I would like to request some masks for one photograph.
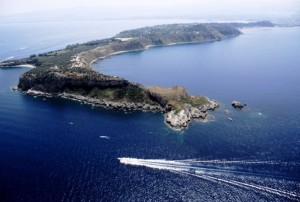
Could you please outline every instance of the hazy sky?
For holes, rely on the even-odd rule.
[[[107,11],[104,13],[111,13],[111,15],[118,15],[127,14],[127,15],[139,13],[151,13],[154,15],[164,13],[162,12],[181,15],[180,14],[190,13],[194,14],[199,13],[210,14],[208,13],[217,14],[251,14],[278,13],[282,14],[287,13],[293,13],[295,14],[300,12],[300,0],[0,0],[0,15],[7,15],[23,13],[27,12],[48,10],[82,8],[80,9],[98,8]]]

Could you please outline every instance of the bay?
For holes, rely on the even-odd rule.
[[[235,38],[212,43],[153,48],[145,51],[122,54],[99,62],[93,67],[98,71],[108,74],[120,76],[145,85],[157,85],[168,87],[175,85],[184,85],[192,94],[203,94],[221,102],[221,108],[211,113],[214,118],[207,122],[193,121],[184,132],[175,132],[165,125],[161,114],[134,112],[126,113],[118,111],[101,109],[62,99],[35,98],[11,91],[10,87],[18,82],[18,77],[28,69],[20,68],[0,69],[0,196],[3,201],[71,201],[77,200],[128,201],[142,200],[169,201],[179,200],[186,201],[258,201],[291,201],[299,199],[300,147],[300,115],[299,64],[300,30],[298,26],[291,28],[278,28],[242,30],[245,34]],[[235,99],[248,103],[248,107],[243,111],[231,109],[230,103]],[[138,166],[122,164],[117,158],[132,157]],[[186,173],[178,164],[184,162],[187,169],[195,169]],[[225,109],[229,110],[233,121],[229,121]],[[99,136],[108,136],[108,140]]]

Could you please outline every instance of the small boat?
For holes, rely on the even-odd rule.
[[[233,119],[229,117],[227,118],[231,121],[233,121]]]
[[[101,139],[111,139],[107,136],[100,136]]]

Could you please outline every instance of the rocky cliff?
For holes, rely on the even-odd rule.
[[[168,125],[175,129],[184,129],[192,119],[205,119],[208,110],[213,110],[219,105],[215,102],[203,96],[190,96],[185,89],[181,87],[166,88],[154,87],[146,88],[141,85],[133,83],[121,78],[101,74],[92,70],[91,65],[94,61],[111,55],[129,51],[143,50],[151,46],[159,46],[176,44],[181,43],[198,43],[210,41],[215,41],[239,35],[241,32],[234,27],[226,24],[221,24],[211,23],[209,24],[183,24],[163,25],[151,27],[146,27],[122,32],[112,38],[67,46],[65,49],[31,56],[24,59],[1,62],[0,67],[6,67],[23,64],[31,64],[37,67],[24,74],[20,77],[17,89],[25,93],[37,96],[41,95],[61,97],[76,100],[97,106],[127,110],[138,110],[162,112],[165,113],[165,120]]]
[[[124,110],[138,110],[159,112],[166,113],[165,117],[166,123],[176,130],[180,130],[188,126],[188,123],[193,119],[205,119],[208,110],[214,110],[218,105],[214,102],[203,96],[190,96],[183,87],[176,86],[172,88],[151,87],[147,88],[141,85],[132,83],[126,80],[121,78],[104,75],[87,68],[73,68],[69,69],[49,68],[38,68],[23,74],[20,78],[19,83],[16,89],[28,94],[36,96],[61,97],[78,101],[93,105]]]
[[[165,122],[174,129],[180,130],[188,126],[189,122],[193,119],[199,119],[203,120],[206,119],[209,110],[214,110],[220,106],[215,100],[210,100],[204,96],[192,96],[188,94],[185,88],[179,86],[175,86],[171,88],[163,88],[155,86],[153,87],[148,87],[148,89],[155,98],[165,109]]]
[[[115,77],[104,75],[89,69],[83,68],[62,69],[56,68],[45,69],[44,67],[39,69],[34,69],[22,75],[19,80],[18,88],[23,91],[26,91],[30,89],[44,92],[55,93],[63,92],[66,89],[77,89],[90,90],[94,88],[108,88],[106,87],[116,88],[128,86],[130,84],[127,80]]]

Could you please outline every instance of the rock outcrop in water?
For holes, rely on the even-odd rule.
[[[18,90],[30,95],[36,96],[59,97],[75,100],[91,105],[122,110],[138,110],[165,113],[165,117],[166,123],[176,130],[180,130],[188,126],[188,123],[193,119],[205,119],[207,115],[207,110],[214,110],[218,105],[215,101],[211,101],[207,98],[203,96],[190,96],[183,87],[176,86],[172,88],[151,87],[147,88],[141,85],[133,83],[121,78],[104,75],[87,68],[82,68],[60,69],[56,68],[42,69],[35,69],[24,74],[20,78],[18,86]]]
[[[132,30],[122,32],[112,38],[93,41],[82,44],[69,45],[65,49],[31,56],[28,58],[17,60],[11,60],[0,63],[0,67],[7,67],[25,64],[35,65],[37,68],[30,71],[21,76],[18,85],[19,90],[28,94],[38,96],[42,95],[49,96],[56,96],[75,100],[96,106],[126,110],[135,110],[152,111],[165,113],[165,121],[173,128],[179,130],[185,128],[192,119],[205,119],[207,115],[207,110],[214,110],[218,105],[215,101],[211,101],[207,97],[201,96],[190,96],[185,89],[177,86],[172,88],[151,87],[147,88],[141,85],[133,83],[121,78],[106,75],[96,72],[91,69],[91,64],[98,59],[104,58],[114,54],[130,51],[144,50],[152,46],[160,46],[184,43],[196,43],[216,41],[240,35],[242,33],[233,26],[226,24],[209,23],[207,24],[183,24],[163,25]]]
[[[173,128],[179,130],[188,126],[189,122],[193,119],[200,119],[204,120],[206,118],[208,109],[209,110],[214,110],[219,107],[219,104],[215,101],[208,101],[208,103],[201,106],[195,107],[189,104],[184,104],[183,108],[178,112],[177,113],[173,110],[167,113],[166,113],[165,117],[166,123],[167,123]]]
[[[160,103],[164,106],[166,111],[165,118],[166,123],[172,127],[173,129],[180,130],[188,126],[189,122],[193,119],[200,119],[205,120],[208,111],[216,109],[220,105],[216,101],[210,100],[204,96],[192,96],[188,94],[186,90],[182,87],[178,86],[171,88],[160,88],[162,87],[149,87],[150,92],[157,95],[157,97],[161,99]]]
[[[246,104],[242,104],[241,102],[237,101],[233,101],[231,105],[235,108],[242,109],[246,106],[248,105]]]

